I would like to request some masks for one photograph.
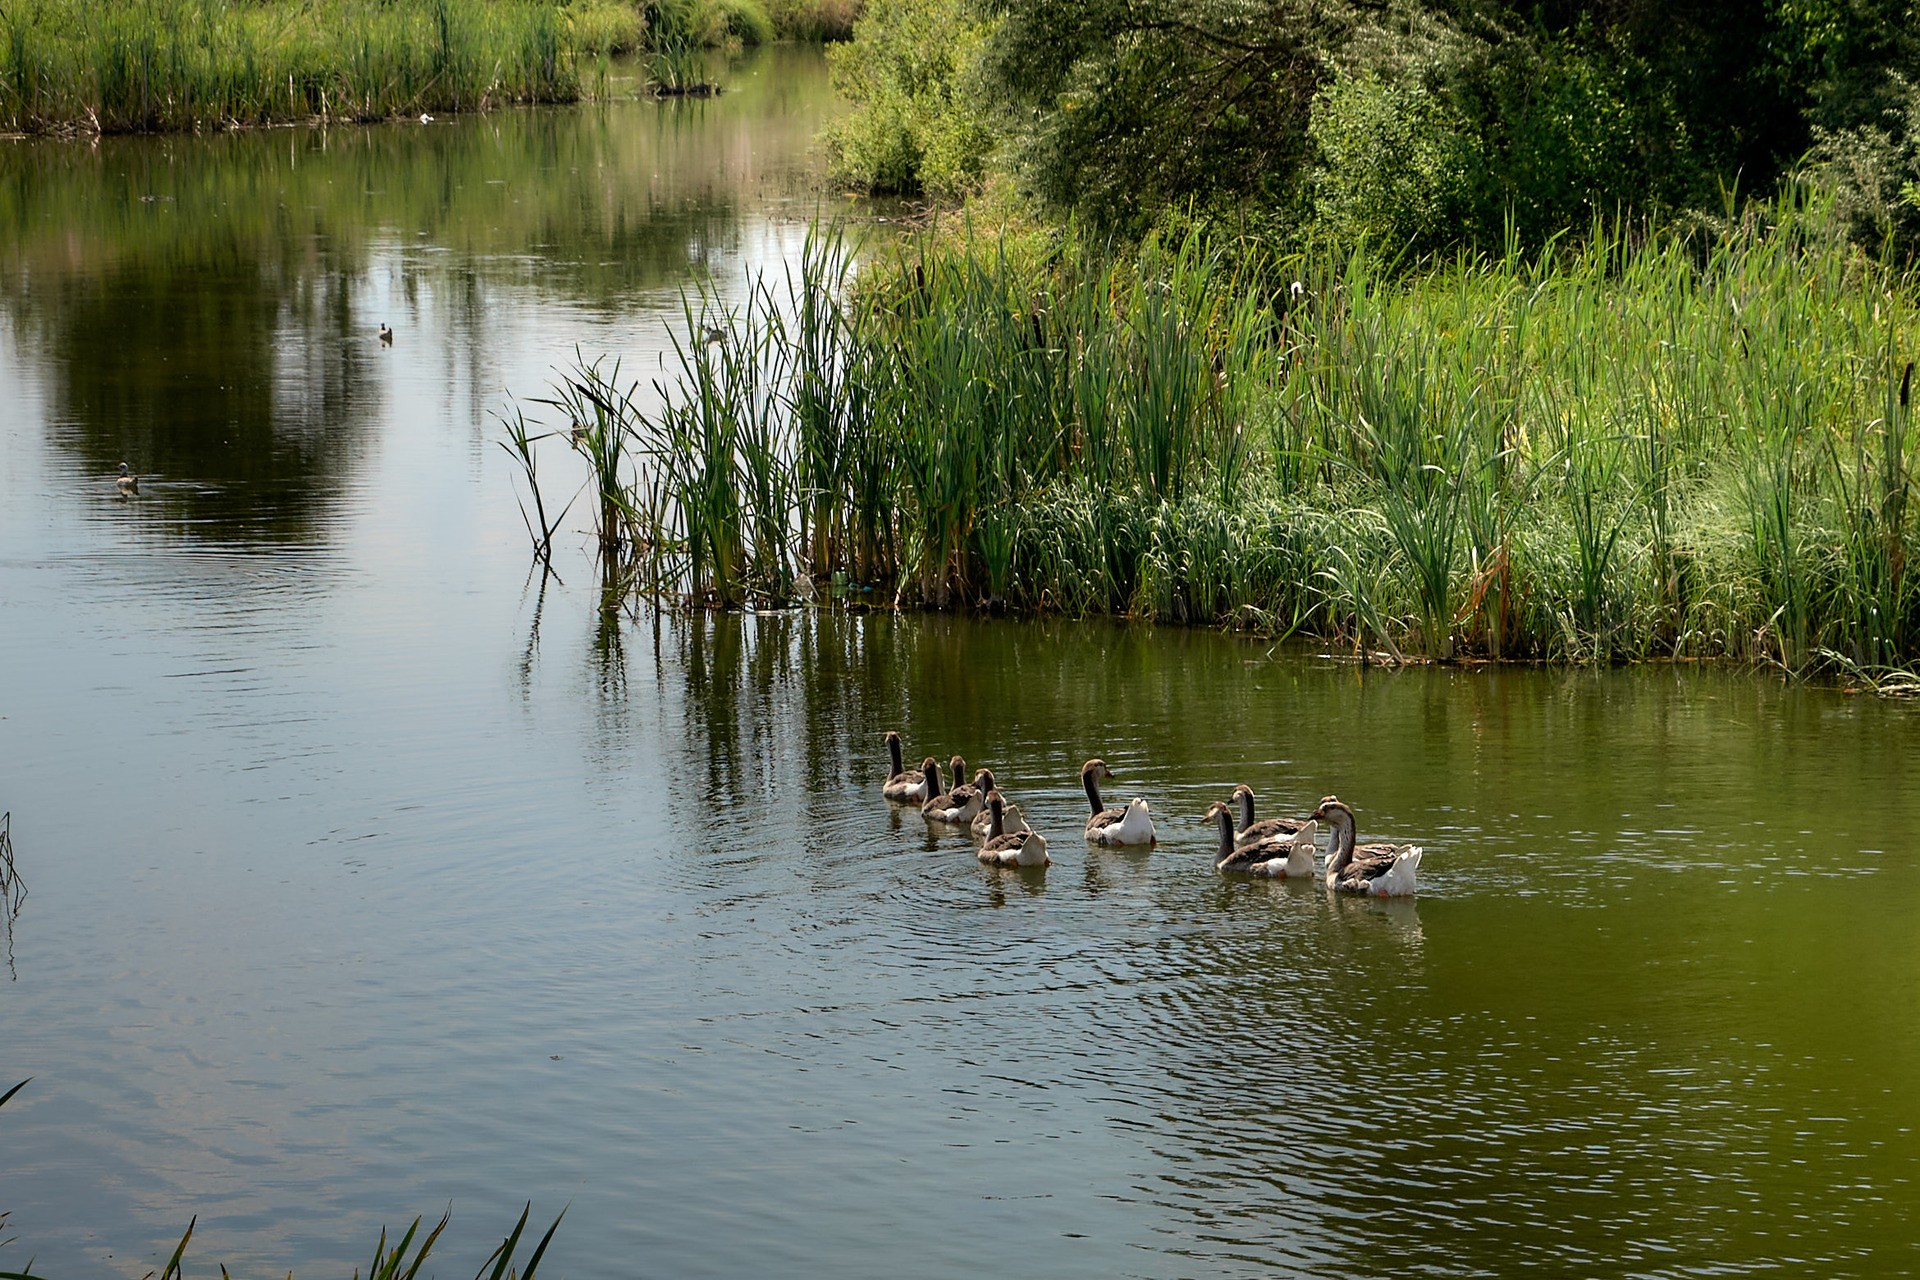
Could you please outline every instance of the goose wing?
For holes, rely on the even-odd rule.
[[[1086,825],[1086,832],[1090,835],[1096,834],[1120,822],[1126,817],[1127,809],[1119,807],[1110,807],[1092,815]]]
[[[1310,820],[1286,818],[1274,818],[1255,822],[1235,835],[1236,846],[1246,846],[1272,840],[1284,839],[1290,842]]]
[[[1244,871],[1277,858],[1284,859],[1291,855],[1293,847],[1291,838],[1276,837],[1235,848],[1232,853],[1216,861],[1216,869],[1224,871]]]
[[[1360,886],[1364,886],[1391,869],[1397,857],[1411,846],[1386,843],[1373,843],[1355,847],[1351,863],[1341,872],[1341,881]]]
[[[995,837],[987,841],[979,851],[978,856],[982,861],[1010,861],[1015,860],[1029,838],[1030,833],[1022,832]]]
[[[904,771],[892,775],[883,785],[883,796],[888,799],[897,800],[913,800],[923,798],[925,787],[925,776],[918,772],[908,772]]]

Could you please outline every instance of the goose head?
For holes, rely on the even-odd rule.
[[[997,785],[996,779],[989,769],[983,767],[975,771],[972,780],[973,784],[983,795],[995,792]]]
[[[1000,793],[996,789],[987,791],[987,802],[991,816],[987,838],[992,839],[1004,834],[1003,824],[1004,818],[1004,801]]]
[[[1325,821],[1334,826],[1344,825],[1350,827],[1354,824],[1355,819],[1351,808],[1332,795],[1323,798],[1311,817],[1316,820]]]
[[[1332,796],[1326,796],[1311,816],[1317,821],[1327,821],[1332,832],[1327,873],[1330,884],[1352,859],[1355,839],[1355,817],[1349,806]]]
[[[923,759],[921,768],[927,791],[927,800],[939,794],[939,764],[933,757],[927,757]]]
[[[967,777],[965,759],[956,753],[949,761],[950,776],[955,787],[961,785],[962,779]]]
[[[1117,777],[1103,760],[1096,758],[1087,761],[1083,766],[1081,772],[1083,780],[1101,781]]]

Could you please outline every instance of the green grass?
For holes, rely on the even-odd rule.
[[[945,607],[1004,601],[1015,607],[1247,625],[1435,659],[1475,656],[1584,662],[1703,656],[1884,672],[1920,657],[1920,604],[1906,569],[1914,554],[1911,374],[1920,328],[1916,282],[1850,250],[1826,208],[1792,195],[1705,239],[1598,226],[1582,246],[1454,260],[1410,274],[1372,253],[1279,260],[1222,256],[1197,237],[1115,257],[1079,247],[919,240],[870,256],[852,281],[846,246],[818,235],[792,279],[760,283],[749,306],[726,318],[690,305],[687,330],[720,323],[725,342],[689,341],[655,397],[627,396],[622,428],[647,444],[623,484],[666,492],[653,582],[668,594],[721,604],[804,595],[805,583],[840,573],[904,603]]]
[[[335,0],[226,3],[221,0],[37,0],[0,8],[0,129],[30,132],[76,130],[108,133],[217,128],[319,118],[362,120],[440,111],[478,110],[507,103],[572,101],[581,95],[581,62],[638,46],[644,32],[636,10],[615,0],[472,0]]]

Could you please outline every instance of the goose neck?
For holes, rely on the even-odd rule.
[[[1331,875],[1346,867],[1352,860],[1355,847],[1355,824],[1352,812],[1343,806],[1324,806],[1324,814],[1332,829],[1328,870]]]

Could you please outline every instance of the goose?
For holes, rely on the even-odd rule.
[[[991,831],[992,813],[985,808],[973,819],[972,830],[975,837],[988,838],[1000,833],[1013,834],[1030,830],[1018,805],[1011,802],[1005,802],[1002,832]],[[990,798],[996,787],[989,771],[988,793]]]
[[[1355,846],[1355,819],[1352,810],[1337,798],[1330,796],[1323,799],[1313,816],[1329,823],[1333,834],[1325,877],[1329,887],[1343,891],[1385,896],[1412,895],[1415,891],[1416,873],[1423,853],[1419,846],[1378,843]]]
[[[937,794],[922,805],[921,813],[927,820],[958,825],[969,825],[973,817],[981,808],[983,792],[978,784],[987,771],[982,770],[975,775],[974,785],[957,785],[949,792]],[[963,775],[965,761],[956,755],[951,762],[956,780]]]
[[[892,767],[882,787],[883,796],[888,800],[901,803],[922,802],[932,795],[927,789],[925,769],[931,760],[924,762],[920,771],[908,772],[903,770],[902,744],[898,731],[889,731],[885,738]]]
[[[1315,847],[1311,835],[1315,824],[1307,823],[1308,837],[1303,843],[1297,836],[1276,836],[1248,845],[1236,845],[1232,805],[1217,801],[1207,810],[1206,820],[1219,822],[1220,840],[1215,862],[1216,871],[1285,878],[1304,878],[1313,876]]]
[[[1100,779],[1116,777],[1104,761],[1097,758],[1086,762],[1081,772],[1083,784],[1092,810],[1084,832],[1088,841],[1107,845],[1152,844],[1155,838],[1147,801],[1136,798],[1123,808],[1104,808],[1098,786]]]
[[[119,473],[116,483],[118,493],[124,496],[138,493],[138,476],[131,472],[129,463],[123,462],[119,464]]]
[[[1008,834],[1002,831],[1005,803],[996,788],[988,792],[990,835],[976,855],[981,862],[1008,867],[1042,867],[1050,865],[1046,839],[1030,829]]]
[[[1238,806],[1239,814],[1235,839],[1236,846],[1241,847],[1254,845],[1276,838],[1283,838],[1311,845],[1317,835],[1317,823],[1312,819],[1273,818],[1255,822],[1254,817],[1255,796],[1251,788],[1243,784],[1235,787],[1232,796],[1232,803]]]
[[[381,344],[391,346],[394,339],[394,333],[385,322],[382,322],[379,327],[378,339]]]

